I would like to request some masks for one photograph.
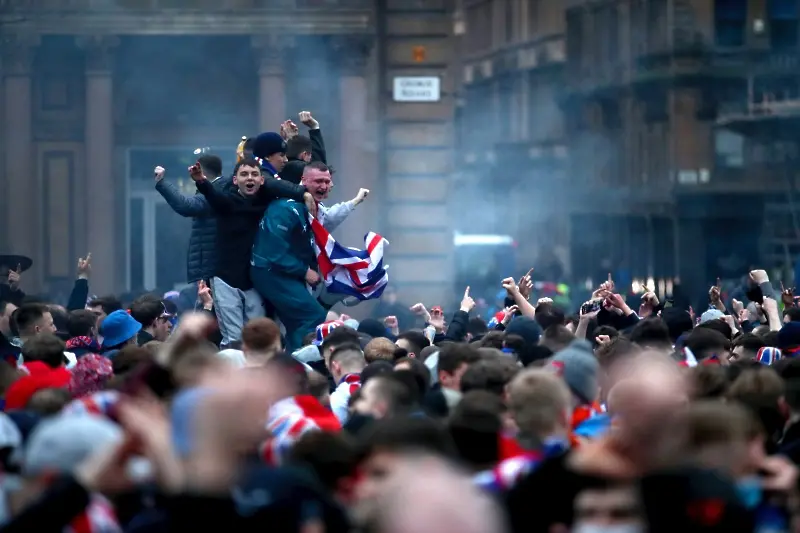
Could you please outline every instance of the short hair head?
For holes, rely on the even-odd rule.
[[[59,368],[64,364],[65,360],[64,352],[65,350],[65,343],[55,335],[50,333],[43,333],[33,337],[24,343],[22,350],[23,359],[25,362],[40,361],[44,363],[51,368]]]
[[[43,319],[45,315],[50,313],[49,308],[43,304],[27,304],[23,305],[16,310],[13,315],[13,319],[20,335],[32,335],[38,333],[34,330],[38,327],[38,323]]]
[[[203,154],[197,160],[207,177],[211,177],[216,178],[222,175],[222,161],[220,157],[212,154]]]
[[[311,153],[312,149],[312,142],[310,138],[306,136],[298,135],[287,141],[286,155],[288,159],[300,159],[301,154],[305,152]]]

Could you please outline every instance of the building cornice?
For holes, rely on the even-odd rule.
[[[97,9],[89,11],[77,10],[43,10],[37,13],[18,11],[0,15],[0,26],[14,32],[31,33],[43,35],[190,35],[194,34],[241,35],[264,34],[278,31],[296,34],[370,34],[374,32],[373,16],[371,10],[354,10],[348,9],[326,10],[298,9],[290,10],[256,9],[217,10],[163,9],[155,10],[148,9],[136,10]]]

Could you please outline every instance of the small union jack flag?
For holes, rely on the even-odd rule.
[[[384,249],[388,246],[388,241],[372,231],[365,236],[365,250],[360,250],[339,245],[319,221],[309,215],[313,238],[313,243],[321,275],[327,288],[330,293],[343,294],[356,297],[360,300],[378,299],[388,284],[388,267],[383,264]]]

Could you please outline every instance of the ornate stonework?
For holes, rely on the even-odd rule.
[[[116,50],[121,40],[115,36],[97,36],[80,36],[76,38],[78,46],[85,52],[86,68],[86,73],[110,73],[113,67]]]
[[[251,44],[253,48],[259,71],[259,75],[264,76],[283,76],[287,55],[295,45],[295,41],[292,35],[271,34],[267,35],[252,36],[251,40]]]
[[[329,38],[330,43],[331,61],[335,64],[341,65],[342,70],[344,75],[363,76],[364,72],[375,42],[375,37],[371,35],[336,35]]]
[[[0,72],[6,75],[19,76],[29,75],[35,58],[36,50],[40,42],[38,36],[9,34],[0,37],[0,52],[2,59],[0,63]]]

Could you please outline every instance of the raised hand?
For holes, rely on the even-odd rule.
[[[504,316],[501,322],[504,326],[509,324],[514,317],[518,311],[518,305],[512,305],[512,306],[505,308],[503,312]]]
[[[794,307],[795,303],[795,299],[794,292],[795,288],[786,289],[781,281],[781,298],[783,305],[784,303],[784,308]]]
[[[8,277],[8,281],[9,287],[13,290],[18,290],[20,285],[21,279],[22,270],[21,265],[18,264],[16,270],[9,270]]]
[[[353,198],[353,202],[357,205],[361,203],[367,198],[370,193],[370,190],[365,188],[360,188],[358,193],[354,199]]]
[[[765,270],[757,269],[759,270],[754,270],[750,272],[750,277],[755,284],[759,285],[763,283],[769,282],[769,277]]]
[[[397,317],[393,316],[388,316],[384,318],[384,323],[385,327],[391,331],[396,336],[399,332],[399,325]]]
[[[475,306],[475,302],[469,293],[471,288],[468,286],[465,291],[460,306],[460,310],[469,313]]]
[[[165,173],[165,171],[164,167],[160,166],[156,166],[154,170],[154,174],[155,180],[156,183],[160,182],[164,177]]]
[[[518,285],[520,293],[525,299],[529,299],[533,288],[533,283],[531,278],[531,274],[535,268],[530,268],[528,272],[523,276],[519,279]]]
[[[422,303],[416,303],[409,308],[410,311],[416,315],[421,316],[428,314],[424,304]]]
[[[604,298],[610,293],[614,291],[615,285],[611,273],[608,273],[607,281],[601,284],[599,288],[593,292],[591,299]]]
[[[190,176],[192,180],[196,182],[200,182],[206,180],[206,176],[204,175],[199,163],[195,163],[195,164],[189,167],[188,170]]]
[[[91,252],[86,255],[86,258],[79,258],[77,267],[78,279],[88,279],[91,272]]]
[[[442,309],[438,306],[434,306],[431,310],[429,315],[428,322],[432,326],[440,333],[444,332],[445,326],[445,320],[444,315]]]
[[[715,305],[719,303],[721,299],[720,279],[718,277],[717,280],[716,285],[711,287],[709,291],[709,299],[711,303]]]
[[[299,128],[294,122],[290,120],[286,120],[281,124],[280,129],[280,135],[287,141],[292,138],[299,134]]]
[[[508,277],[502,280],[502,286],[507,292],[510,297],[513,297],[515,293],[520,293],[520,290],[515,281],[513,277]]]
[[[658,298],[653,292],[648,292],[641,296],[641,301],[639,311],[639,316],[643,318],[652,315],[653,311],[659,304]]]
[[[213,301],[211,289],[203,280],[199,280],[197,284],[198,288],[198,297],[204,309],[210,310],[213,306]]]
[[[299,120],[307,127],[312,130],[319,129],[320,125],[318,121],[313,117],[311,112],[307,111],[301,111],[299,114]]]

